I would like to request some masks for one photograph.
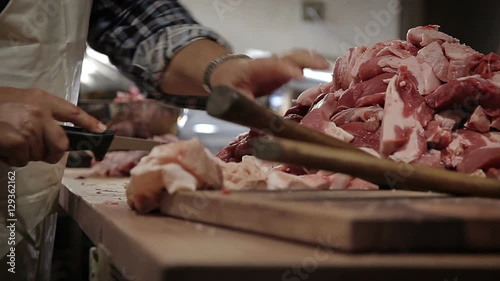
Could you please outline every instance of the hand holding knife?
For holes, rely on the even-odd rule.
[[[103,160],[105,155],[109,151],[121,151],[140,150],[149,151],[155,146],[163,144],[162,142],[144,139],[126,137],[116,136],[112,131],[108,130],[102,133],[95,133],[78,127],[62,126],[69,140],[69,151],[92,151],[96,160],[99,161]]]

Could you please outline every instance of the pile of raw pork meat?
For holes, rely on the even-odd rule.
[[[285,117],[333,136],[370,152],[378,157],[477,175],[500,178],[500,121],[500,56],[494,53],[482,54],[465,45],[460,44],[459,40],[439,31],[437,26],[430,25],[411,29],[407,32],[407,40],[391,40],[377,43],[367,47],[361,46],[350,49],[349,53],[339,58],[335,64],[332,82],[306,91],[300,95]],[[328,189],[377,189],[375,185],[346,175],[264,162],[251,156],[251,143],[260,136],[258,132],[251,131],[239,137],[218,153],[217,158],[211,156],[196,139],[157,147],[131,171],[131,181],[127,189],[128,202],[131,207],[140,211],[148,211],[158,207],[160,195],[166,188],[170,193],[180,189],[194,190],[210,186],[228,189],[289,189],[293,188]]]

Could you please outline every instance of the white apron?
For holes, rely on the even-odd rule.
[[[50,93],[61,97],[76,104],[78,97],[80,72],[87,39],[88,27],[92,0],[10,0],[10,2],[0,15],[0,86],[6,86],[20,88],[38,88]],[[8,171],[15,171],[16,201],[15,212],[17,220],[17,244],[23,238],[22,234],[30,231],[42,221],[52,210],[58,196],[58,186],[61,181],[66,161],[66,157],[57,164],[52,165],[41,162],[30,163],[24,168],[11,168],[0,161],[0,258],[5,257],[10,246],[6,243],[9,232],[5,225],[7,213],[7,181]]]

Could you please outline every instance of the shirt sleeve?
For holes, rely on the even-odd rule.
[[[172,57],[182,48],[194,41],[203,38],[212,40],[231,49],[226,40],[212,30],[199,24],[184,7],[175,0],[95,0],[92,9],[88,40],[89,45],[97,51],[107,55],[112,63],[125,75],[135,83],[143,88],[149,97],[163,100],[164,102],[187,108],[204,109],[206,104],[206,97],[175,95],[161,92],[160,81],[162,73],[169,63]]]

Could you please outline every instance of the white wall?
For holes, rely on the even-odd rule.
[[[180,0],[190,10],[199,22],[214,29],[224,36],[235,47],[235,51],[242,52],[250,48],[269,50],[273,52],[282,52],[295,48],[306,48],[318,50],[327,56],[334,57],[342,54],[348,45],[357,45],[375,42],[398,37],[399,28],[399,16],[391,5],[399,5],[398,0],[323,0],[326,5],[326,19],[324,23],[311,23],[302,21],[302,0]],[[382,14],[387,17],[377,19],[374,14]]]

